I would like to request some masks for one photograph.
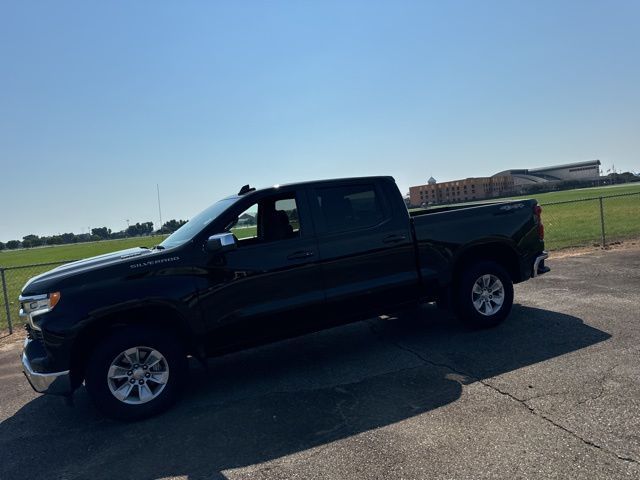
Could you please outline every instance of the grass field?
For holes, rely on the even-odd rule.
[[[82,259],[125,249],[137,247],[152,247],[162,242],[167,236],[150,236],[148,237],[140,237],[73,244],[8,251],[9,250],[0,251],[0,267],[6,268],[19,266]],[[256,227],[234,229],[234,233],[239,238],[255,235]]]
[[[603,207],[606,243],[640,237],[640,183],[601,187],[578,189],[533,195],[543,206],[543,221],[545,225],[545,244],[549,250],[599,244],[601,240],[600,200],[576,201],[597,197],[603,197]],[[625,194],[635,194],[626,196],[613,196]],[[569,201],[573,203],[556,203]]]
[[[608,198],[603,199],[606,237],[608,243],[627,239],[640,237],[640,184],[627,184],[622,186],[601,187],[555,192],[533,195],[542,205],[553,203],[632,193],[636,195]],[[548,249],[552,250],[570,247],[598,244],[601,238],[600,205],[598,199],[561,204],[551,204],[543,207],[543,217],[546,235],[545,242]],[[11,251],[0,251],[0,267],[8,268],[18,266],[80,259],[138,246],[149,247],[156,245],[162,241],[165,237],[139,237],[133,238]],[[52,268],[51,266],[6,270],[9,301],[14,325],[19,324],[17,298],[22,287],[29,278]],[[255,227],[235,228],[233,233],[239,238],[255,235]],[[6,327],[4,299],[0,294],[0,330]]]
[[[598,199],[567,203],[551,204],[543,206],[543,220],[545,224],[545,244],[552,250],[569,247],[600,244],[602,232],[600,209],[600,203]],[[604,197],[602,202],[606,243],[610,243],[640,237],[640,192],[638,194],[620,197]]]
[[[166,236],[157,236],[155,237],[142,237],[130,238],[73,244],[8,251],[0,251],[0,266],[5,268],[10,267],[24,265],[81,259],[129,248],[136,247],[151,247],[160,243]]]

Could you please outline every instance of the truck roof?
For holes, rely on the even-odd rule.
[[[313,185],[336,184],[364,181],[376,181],[383,180],[390,181],[395,183],[395,179],[391,176],[365,176],[363,177],[348,177],[297,182],[283,184],[279,184],[268,187],[264,187],[256,189],[250,188],[248,186],[243,186],[239,193],[225,198],[228,199],[238,198],[246,195],[278,189],[282,187],[286,187],[309,186]]]

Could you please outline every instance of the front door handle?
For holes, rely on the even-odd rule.
[[[392,234],[387,236],[382,241],[386,244],[391,244],[400,242],[406,239],[406,235]]]
[[[315,253],[311,251],[297,251],[287,256],[287,259],[292,260],[300,259],[304,259],[312,257]]]

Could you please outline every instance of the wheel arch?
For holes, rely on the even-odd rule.
[[[201,355],[200,350],[193,340],[193,335],[186,320],[177,310],[167,305],[151,304],[147,304],[134,307],[124,308],[95,317],[91,317],[83,326],[73,343],[70,360],[72,376],[72,382],[75,387],[79,386],[84,379],[84,366],[95,345],[102,339],[115,330],[133,325],[140,325],[168,331],[180,341],[188,353],[197,356]]]
[[[520,263],[518,255],[514,247],[508,243],[503,241],[493,241],[485,243],[472,245],[465,249],[457,255],[454,261],[453,274],[453,280],[454,284],[458,282],[463,271],[471,265],[483,261],[494,261],[505,269],[514,284],[521,281]]]

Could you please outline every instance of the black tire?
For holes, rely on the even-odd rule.
[[[85,382],[86,388],[92,400],[98,409],[107,416],[119,420],[137,420],[156,415],[164,411],[174,404],[179,397],[188,373],[188,364],[185,350],[181,343],[167,331],[137,325],[117,329],[97,345],[88,360],[85,371]],[[155,398],[144,403],[135,404],[127,403],[117,398],[111,391],[109,386],[108,375],[112,362],[128,349],[139,346],[152,348],[164,357],[168,372],[168,379]],[[158,384],[149,384],[156,388]]]
[[[456,294],[454,302],[454,309],[457,317],[468,326],[476,329],[493,327],[504,321],[511,311],[514,296],[512,279],[505,269],[498,263],[491,261],[482,261],[471,265],[463,271],[457,283]],[[498,296],[489,298],[489,290],[482,287],[477,287],[483,292],[473,294],[476,282],[482,282],[483,278],[487,279],[497,278],[502,286],[503,292],[501,304],[497,306]],[[480,305],[478,309],[474,304],[474,297]],[[481,296],[486,295],[483,302]]]

